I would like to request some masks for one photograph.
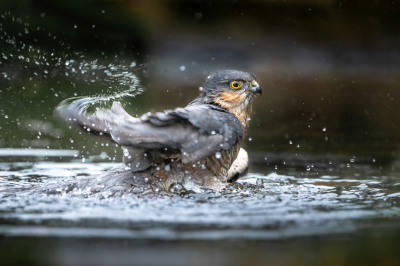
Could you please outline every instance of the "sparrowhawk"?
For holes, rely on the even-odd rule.
[[[76,100],[69,104],[60,104],[56,111],[62,118],[92,134],[101,136],[120,145],[124,151],[123,160],[125,165],[108,171],[96,180],[87,180],[84,186],[89,188],[94,192],[101,190],[100,185],[108,187],[116,186],[125,192],[138,191],[138,187],[150,188],[151,190],[166,191],[174,184],[191,187],[195,185],[218,190],[222,189],[227,183],[235,180],[247,171],[248,161],[247,153],[240,147],[249,125],[252,104],[254,98],[257,93],[261,94],[261,88],[257,82],[254,74],[233,70],[224,70],[211,73],[207,78],[199,96],[185,107],[167,111],[145,114],[138,119],[128,114],[118,102],[114,102],[110,109],[98,109],[93,113],[89,114],[85,109],[85,99]]]

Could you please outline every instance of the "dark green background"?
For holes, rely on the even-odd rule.
[[[218,69],[238,69],[255,73],[264,93],[256,100],[249,133],[243,145],[251,154],[250,160],[265,163],[263,154],[276,154],[274,165],[296,159],[295,154],[302,155],[304,166],[319,161],[326,163],[333,158],[362,158],[364,163],[397,173],[400,144],[400,33],[400,1],[283,0],[235,1],[182,1],[30,0],[1,0],[0,5],[0,148],[44,148],[81,150],[81,157],[89,158],[104,151],[116,160],[120,160],[121,151],[113,146],[102,146],[103,141],[80,133],[52,115],[59,102],[70,97],[114,92],[123,88],[103,83],[104,74],[97,70],[73,76],[64,65],[67,60],[75,60],[75,64],[86,61],[98,60],[98,64],[107,65],[111,63],[129,65],[135,60],[138,66],[135,71],[146,91],[137,97],[123,99],[124,106],[134,115],[186,105],[198,95],[200,87],[210,71]],[[0,260],[5,258],[8,265],[56,263],[53,259],[65,256],[85,258],[84,252],[88,251],[88,262],[97,261],[95,254],[104,253],[117,264],[127,265],[136,258],[129,252],[136,250],[147,252],[142,258],[154,257],[156,262],[171,261],[188,254],[198,254],[198,259],[188,258],[192,265],[215,258],[225,258],[226,263],[233,256],[238,265],[265,265],[265,261],[278,265],[398,265],[398,220],[353,235],[312,237],[277,241],[234,241],[230,242],[184,241],[178,242],[93,239],[0,238]],[[0,157],[1,161],[14,161],[16,157]],[[252,170],[265,169],[265,164],[257,164]],[[59,259],[58,265],[66,261]]]
[[[17,147],[78,149],[90,154],[98,154],[105,148],[86,141],[86,137],[68,129],[65,124],[53,118],[53,108],[63,99],[76,95],[91,95],[109,90],[107,86],[98,82],[86,82],[83,78],[64,74],[64,65],[56,66],[57,59],[78,61],[98,59],[103,64],[125,61],[128,66],[133,61],[146,66],[136,72],[147,92],[138,97],[125,99],[126,107],[134,114],[186,105],[198,94],[198,89],[210,71],[217,69],[237,69],[254,72],[263,88],[263,96],[256,100],[250,131],[244,145],[251,151],[285,152],[321,154],[340,154],[375,157],[380,160],[398,156],[400,135],[398,120],[400,116],[399,68],[400,64],[399,1],[220,1],[216,2],[202,1],[13,1],[5,0],[0,3],[0,33],[1,65],[0,86],[1,120],[0,147]],[[34,64],[33,58],[51,54],[48,66]],[[30,58],[30,62],[18,59],[19,55]],[[29,122],[40,125],[35,129],[29,128]],[[180,70],[180,66],[186,66],[185,72]],[[37,139],[41,127],[42,136]],[[27,52],[29,44],[33,51]],[[109,148],[108,153],[115,152]]]

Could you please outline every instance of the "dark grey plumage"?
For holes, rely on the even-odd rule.
[[[93,113],[86,112],[88,98],[78,99],[71,103],[63,102],[56,108],[56,113],[67,121],[92,134],[105,138],[110,141],[120,144],[124,150],[124,165],[113,169],[99,176],[85,178],[60,184],[53,184],[36,189],[35,191],[47,193],[63,193],[76,190],[94,193],[104,193],[108,195],[117,191],[121,194],[164,191],[168,191],[171,186],[178,183],[188,189],[197,191],[202,187],[217,189],[222,189],[228,181],[233,181],[246,172],[248,164],[248,155],[240,146],[248,126],[252,103],[255,95],[262,92],[253,74],[234,70],[215,71],[207,78],[201,94],[185,108],[179,108],[162,112],[146,114],[139,118],[132,117],[123,109],[120,103],[115,102],[110,109],[98,109]]]
[[[215,97],[217,97],[218,93],[226,91],[226,86],[233,80],[238,80],[251,83],[251,81],[255,80],[256,76],[251,73],[234,70],[224,70],[222,71],[216,71],[210,74],[206,80],[202,91],[198,98],[194,101],[199,102],[206,104],[215,104]]]
[[[180,108],[163,112],[145,114],[140,118],[133,118],[123,109],[120,103],[115,102],[110,110],[99,110],[93,114],[87,114],[84,110],[86,99],[80,99],[66,106],[59,106],[57,111],[61,117],[80,127],[91,134],[100,135],[107,137],[112,141],[121,145],[147,151],[147,155],[160,155],[167,156],[171,154],[181,153],[183,163],[189,163],[223,150],[227,150],[236,144],[243,135],[243,129],[241,123],[235,116],[224,109],[215,105],[209,105],[201,104],[196,102],[184,108]]]

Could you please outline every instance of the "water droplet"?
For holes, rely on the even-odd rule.
[[[354,162],[356,160],[354,159],[350,159],[350,162]]]
[[[8,118],[8,115],[5,115],[5,118]]]
[[[180,69],[182,71],[183,71],[187,68],[185,66],[181,66]]]
[[[250,136],[249,141],[252,141],[252,138]]]
[[[326,127],[325,127],[321,130],[325,132],[326,131]]]
[[[221,158],[221,153],[220,152],[216,152],[215,155],[216,158],[219,159]]]
[[[376,162],[376,159],[374,158],[373,157],[372,162]]]
[[[289,142],[290,146],[292,143],[292,141],[290,139]]]

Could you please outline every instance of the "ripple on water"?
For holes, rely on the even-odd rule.
[[[23,193],[10,194],[0,193],[0,224],[8,224],[8,226],[0,226],[0,234],[13,235],[46,235],[50,236],[109,237],[174,239],[210,239],[233,238],[268,239],[354,231],[366,221],[378,218],[400,217],[399,201],[400,197],[398,182],[387,186],[387,177],[383,176],[349,178],[340,175],[332,176],[325,175],[303,178],[290,175],[281,175],[273,173],[267,175],[257,174],[250,174],[220,192],[208,191],[183,195],[161,196],[149,199],[131,195],[101,199],[77,193],[60,196],[34,195]],[[0,173],[0,186],[33,185],[79,178],[100,173],[116,165],[108,163],[91,164],[79,163],[53,163],[43,162],[32,165],[28,164],[15,168],[2,166]]]

